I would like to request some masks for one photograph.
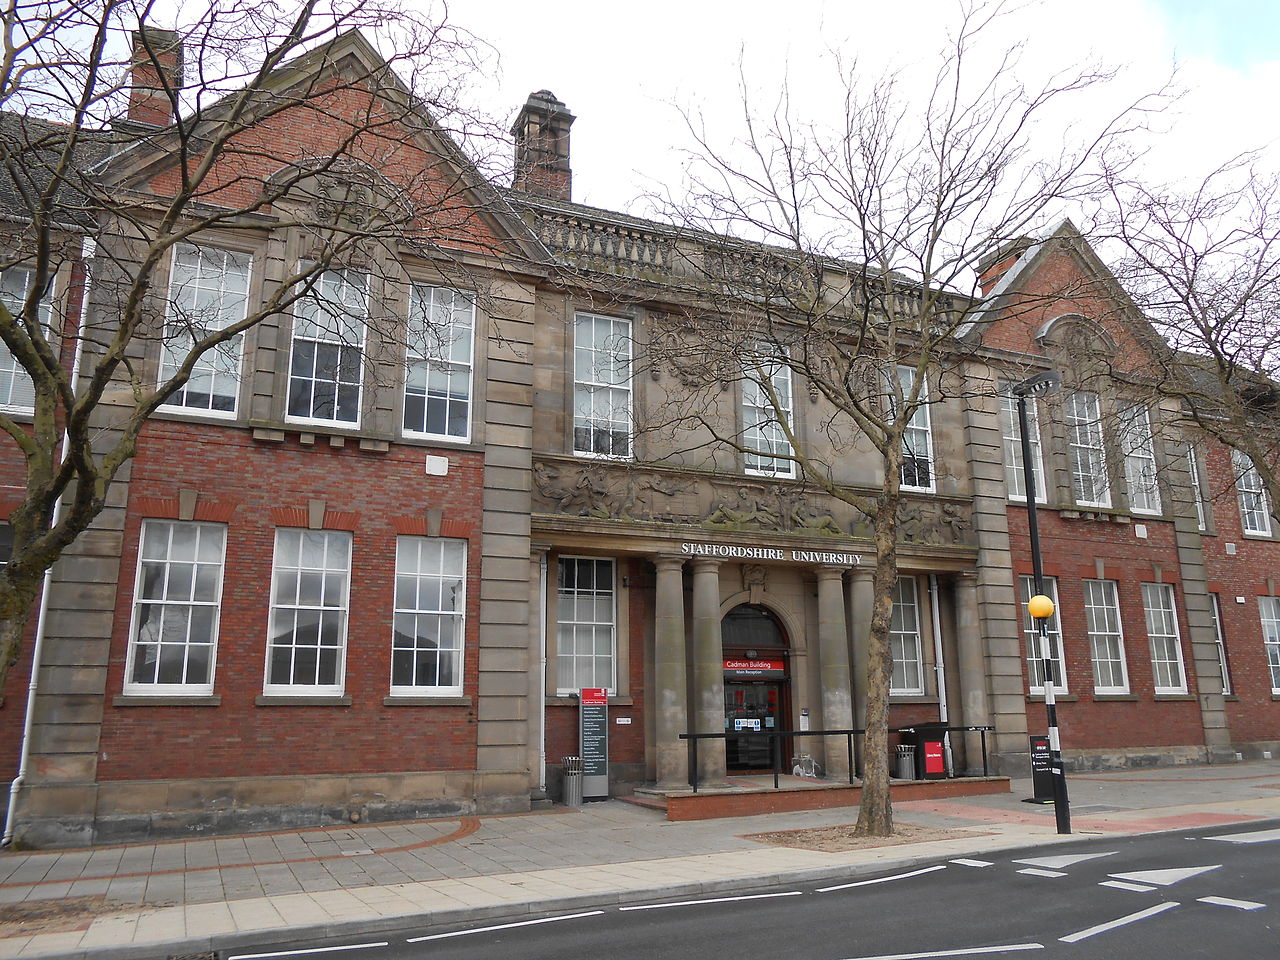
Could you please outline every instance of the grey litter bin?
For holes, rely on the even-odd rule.
[[[563,803],[568,806],[577,807],[583,806],[583,773],[582,758],[577,756],[562,757],[564,776]]]
[[[896,765],[895,776],[899,779],[914,780],[916,775],[915,766],[915,752],[916,748],[914,744],[899,744],[896,748]]]

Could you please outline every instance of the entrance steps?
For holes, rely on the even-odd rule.
[[[773,775],[764,776],[730,776],[723,783],[712,786],[700,786],[696,793],[690,789],[659,791],[652,787],[639,787],[632,796],[619,798],[634,804],[665,811],[668,821],[701,820],[859,805],[861,798],[861,784],[784,775],[779,777],[779,788],[773,788]],[[1006,777],[963,777],[941,780],[893,780],[890,793],[895,801],[934,799],[1011,792],[1011,780]]]

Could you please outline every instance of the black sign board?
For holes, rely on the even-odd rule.
[[[1029,741],[1034,797],[1030,802],[1043,803],[1053,802],[1054,797],[1053,780],[1054,774],[1049,740],[1048,736],[1030,736]]]
[[[608,798],[608,738],[607,691],[602,688],[583,688],[580,692],[580,748],[583,765],[583,800],[603,800]]]

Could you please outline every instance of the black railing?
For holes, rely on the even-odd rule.
[[[854,736],[865,736],[866,731],[862,729],[835,729],[830,730],[788,731],[779,730],[739,731],[726,733],[680,734],[678,738],[689,742],[689,771],[692,790],[696,793],[699,787],[698,764],[698,742],[702,740],[723,740],[752,737],[768,739],[775,790],[780,788],[781,742],[784,738],[839,736],[845,736],[850,785],[854,784],[860,765],[860,757],[854,746]],[[986,734],[995,730],[991,725],[948,726],[939,728],[937,724],[921,724],[891,729],[887,732],[894,734],[917,733],[917,727],[926,726],[939,733],[965,732],[979,732],[981,736],[981,746],[983,777],[989,776],[987,744]]]

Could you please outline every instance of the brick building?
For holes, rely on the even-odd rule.
[[[431,256],[411,240],[348,258],[324,271],[313,294],[272,315],[211,361],[153,417],[106,513],[53,570],[23,783],[13,817],[20,838],[37,844],[527,808],[555,786],[557,758],[577,751],[578,689],[609,689],[613,789],[689,784],[683,732],[731,730],[735,721],[783,730],[861,727],[871,593],[869,529],[852,508],[801,486],[779,460],[645,428],[640,418],[680,402],[679,377],[646,357],[662,318],[691,304],[692,264],[725,255],[719,241],[571,201],[570,111],[548,91],[536,92],[515,120],[516,178],[511,190],[490,189],[424,115],[384,133],[370,189],[383,205],[462,182],[447,204],[423,203],[449,222]],[[1162,429],[1173,410],[1091,390],[1072,347],[1084,337],[1139,365],[1152,336],[1072,226],[995,254],[987,268],[991,298],[963,370],[971,389],[922,408],[900,548],[893,634],[892,725],[929,720],[992,726],[996,769],[1022,770],[1042,691],[1018,604],[1030,567],[1016,428],[1004,385],[1050,365],[1064,372],[1064,387],[1036,408],[1042,535],[1056,599],[1062,733],[1070,765],[1226,760],[1280,746],[1280,595],[1267,572],[1279,548],[1248,470],[1209,440]],[[298,211],[321,209],[335,187],[320,177],[251,221],[176,247],[159,310],[169,315],[211,294],[229,311],[268,297],[309,253]],[[357,108],[348,89],[314,110],[270,115],[254,132],[294,151],[298,163],[335,149],[329,118]],[[174,178],[155,104],[135,97],[133,118],[159,134],[108,167],[123,184],[164,197]],[[377,54],[354,33],[282,71],[282,84],[321,69],[377,70]],[[0,762],[12,777],[21,753],[29,658],[12,674],[0,713]],[[105,281],[82,313],[75,265],[50,293],[66,323],[96,322],[111,306]],[[742,380],[724,386],[710,414],[764,434],[759,399]],[[703,750],[699,775],[712,780],[770,763],[749,742]],[[827,412],[805,382],[778,374],[798,432],[817,441]],[[841,484],[874,487],[880,464],[866,449],[843,460]],[[139,344],[140,367],[159,377],[171,359],[162,336]],[[977,739],[954,740],[951,761],[957,773],[981,769]],[[833,777],[846,774],[842,743],[808,747]],[[324,315],[356,320],[369,337],[325,336]],[[21,464],[5,453],[0,475],[12,502]],[[233,193],[276,172],[256,169],[226,178]],[[1053,308],[1010,309],[1046,291]]]

